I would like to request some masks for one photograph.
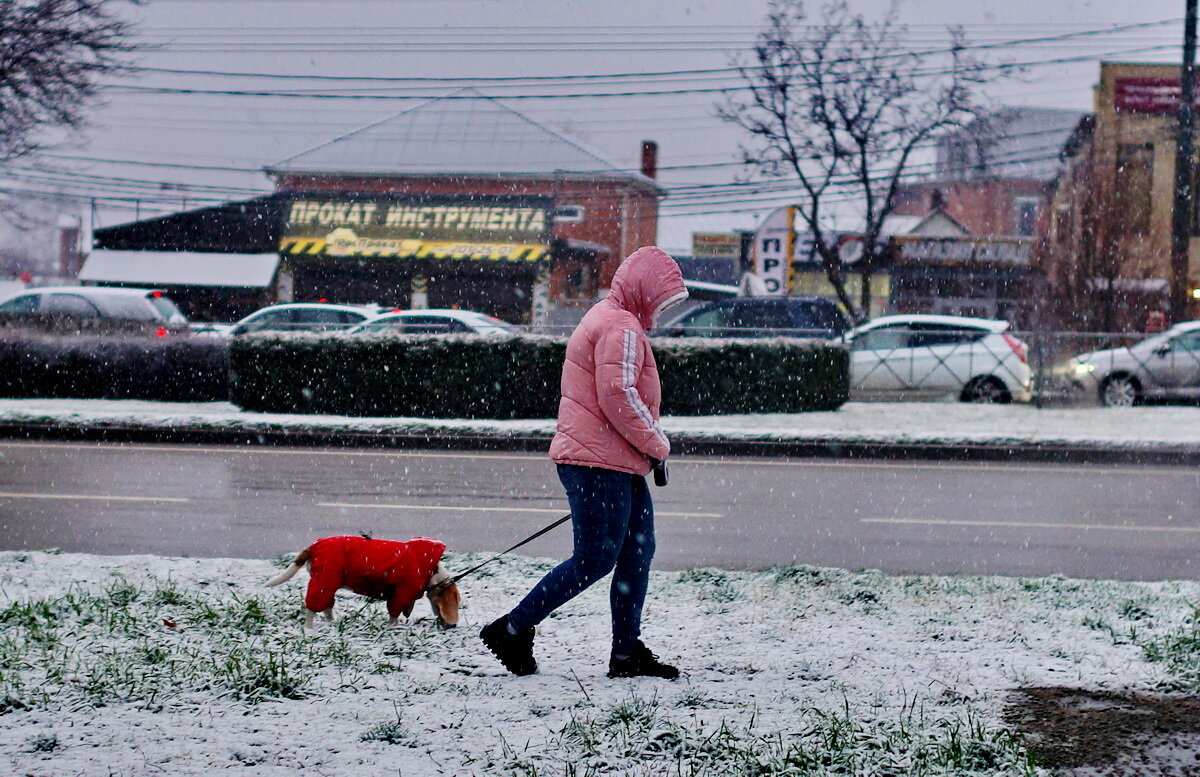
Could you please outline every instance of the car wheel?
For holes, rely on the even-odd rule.
[[[1141,392],[1139,382],[1131,375],[1114,375],[1105,379],[1100,388],[1100,402],[1107,407],[1130,407],[1141,403]]]
[[[1004,383],[994,376],[981,376],[971,380],[964,388],[961,397],[961,401],[977,403],[1011,403],[1011,396]]]

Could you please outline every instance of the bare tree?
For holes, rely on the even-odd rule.
[[[743,150],[743,160],[755,173],[798,183],[800,223],[809,230],[827,276],[841,302],[855,320],[864,320],[870,308],[870,278],[879,260],[878,239],[896,192],[916,151],[941,132],[966,126],[982,112],[974,100],[974,87],[982,80],[981,65],[965,54],[963,36],[960,30],[948,29],[949,44],[939,52],[915,51],[902,44],[895,2],[881,20],[870,22],[850,12],[844,0],[827,3],[816,24],[807,24],[803,0],[772,0],[763,30],[759,34],[751,64],[740,67],[749,96],[733,97],[717,109],[720,117],[745,129],[753,139]],[[846,269],[828,219],[835,204],[852,201],[862,217],[863,254],[855,265],[861,273],[862,291],[857,303],[846,291]]]
[[[111,13],[112,0],[0,0],[0,163],[32,153],[47,143],[47,131],[53,128],[77,129],[83,125],[86,111],[95,100],[100,75],[128,70],[123,56],[136,49],[130,40],[131,25]]]

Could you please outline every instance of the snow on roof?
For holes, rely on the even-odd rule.
[[[96,249],[89,254],[79,276],[80,281],[147,284],[161,286],[219,286],[265,288],[272,283],[280,258],[276,253],[250,254],[235,254],[157,251],[124,251]]]
[[[630,178],[658,187],[652,179],[606,159],[577,140],[475,90],[465,89],[415,106],[377,122],[332,139],[268,166],[267,173],[356,174],[488,174],[535,175],[582,174]]]

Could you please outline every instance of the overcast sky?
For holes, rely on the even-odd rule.
[[[137,58],[146,68],[292,76],[286,79],[150,71],[107,89],[86,137],[35,162],[63,170],[62,175],[31,171],[32,159],[6,171],[8,189],[60,188],[82,198],[97,197],[99,226],[270,190],[260,167],[413,105],[413,98],[444,93],[459,85],[475,85],[536,118],[571,133],[614,162],[635,168],[641,139],[658,140],[663,181],[668,187],[733,182],[739,171],[735,166],[681,167],[735,162],[740,132],[714,118],[715,90],[739,84],[735,73],[502,84],[485,78],[611,75],[728,67],[733,56],[749,48],[766,9],[766,0],[497,0],[490,2],[459,0],[151,0],[128,11],[138,22],[141,42],[151,47]],[[987,96],[997,103],[1089,110],[1099,60],[1177,61],[1182,32],[1183,0],[1107,0],[1051,2],[1044,0],[911,0],[900,7],[912,44],[933,49],[946,43],[946,25],[963,26],[970,42],[991,44],[1096,31],[1090,35],[987,49],[982,53],[992,61],[1083,60],[1030,66],[1021,77],[990,85]],[[743,212],[758,205],[733,196],[703,198],[682,193],[664,202],[663,214]],[[348,100],[202,93],[262,89],[331,94],[387,89],[386,98]],[[459,81],[314,81],[301,76],[450,79]],[[701,215],[707,229],[743,226],[747,216]],[[689,90],[684,94],[589,98],[568,94]],[[872,17],[885,11],[887,0],[851,0],[851,8]],[[1132,30],[1103,32],[1117,25],[1173,21]],[[201,90],[197,93],[156,93],[156,88]]]

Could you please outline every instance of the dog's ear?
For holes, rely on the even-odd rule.
[[[431,605],[441,625],[446,628],[451,628],[457,626],[459,619],[459,612],[461,601],[461,596],[457,584],[449,581],[439,588],[431,589],[428,596]]]

